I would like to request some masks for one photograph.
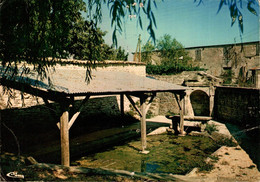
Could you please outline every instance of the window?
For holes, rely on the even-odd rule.
[[[195,52],[195,60],[200,61],[201,61],[201,49],[197,49]]]
[[[257,43],[256,46],[256,56],[259,56],[259,43]]]

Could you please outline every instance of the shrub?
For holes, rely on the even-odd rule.
[[[168,75],[175,74],[179,73],[183,71],[203,71],[204,69],[197,67],[192,67],[191,65],[187,65],[177,64],[175,65],[171,63],[172,64],[168,63],[170,64],[166,64],[156,65],[148,64],[146,67],[146,71],[148,74],[163,75]]]
[[[217,126],[214,124],[208,124],[207,122],[205,129],[205,131],[209,133],[210,134],[215,131],[218,131]]]

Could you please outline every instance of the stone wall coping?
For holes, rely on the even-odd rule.
[[[95,61],[95,65],[97,66],[102,65],[116,65],[114,66],[119,65],[146,65],[146,63],[140,62],[123,61],[113,60],[105,60],[103,61]],[[83,64],[89,64],[94,62],[92,60],[92,62],[88,60],[84,60],[68,59],[60,59],[56,60],[57,63],[74,64],[78,65]]]
[[[256,90],[260,91],[260,88],[248,87],[241,87],[227,86],[216,86],[216,88],[219,87],[217,88],[222,88],[233,89],[237,89],[250,90]]]
[[[80,66],[90,66],[94,67],[113,66],[124,66],[131,65],[142,66],[146,66],[146,63],[140,62],[122,61],[113,60],[95,61],[82,60],[70,59],[56,59],[52,60],[51,58],[48,58],[48,61],[52,61],[56,64],[64,65],[65,63],[66,65],[68,64]],[[22,65],[24,62],[22,60],[22,62],[17,65]],[[25,63],[26,65],[30,65],[32,64]],[[0,62],[1,64],[1,60]]]

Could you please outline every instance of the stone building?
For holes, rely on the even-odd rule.
[[[254,68],[250,69],[252,73],[252,79],[253,87],[260,89],[260,67],[256,68]]]
[[[193,66],[197,66],[206,70],[207,71],[189,71],[174,75],[150,75],[157,79],[181,85],[187,86],[191,88],[186,91],[185,112],[186,115],[205,116],[212,116],[214,103],[215,87],[223,85],[233,85],[245,87],[257,87],[260,83],[259,79],[260,71],[259,42],[247,42],[249,43],[237,44],[232,44],[208,46],[185,48],[192,60]],[[160,101],[158,114],[163,115],[170,111],[170,112],[177,113],[178,111],[174,109],[177,104],[171,94],[167,93],[159,94]],[[160,64],[160,51],[155,51],[152,56],[152,64]]]
[[[194,66],[198,66],[207,70],[207,74],[208,73],[214,76],[221,77],[224,79],[224,83],[228,84],[235,83],[242,84],[248,81],[251,75],[250,69],[260,66],[259,47],[259,41],[254,42],[250,42],[244,43],[219,45],[209,46],[193,47],[185,48],[189,53],[190,57],[192,57],[192,62]]]

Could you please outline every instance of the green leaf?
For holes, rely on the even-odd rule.
[[[219,7],[217,12],[218,14],[221,9],[224,3],[225,4],[226,4],[226,0],[221,0],[219,6]]]
[[[155,13],[151,12],[152,19],[155,26],[156,27],[157,27],[156,22],[154,15],[154,14]]]
[[[138,20],[139,18],[139,24],[141,28],[142,29],[143,29],[142,20],[140,16],[139,16]]]
[[[238,9],[236,8],[236,4],[232,4],[230,7],[230,15],[232,20],[231,25],[232,27],[235,22],[237,18],[238,14]]]
[[[243,33],[243,18],[242,14],[239,14],[238,18],[239,22],[239,27],[241,32]]]
[[[157,4],[155,0],[153,1],[155,8],[157,8]]]
[[[253,2],[251,0],[249,3],[248,1],[247,9],[253,14],[257,16],[257,12],[256,11],[253,7],[252,9],[252,6],[251,6]]]
[[[114,29],[112,36],[113,45],[114,43],[117,48],[117,42],[116,31],[118,30]]]

